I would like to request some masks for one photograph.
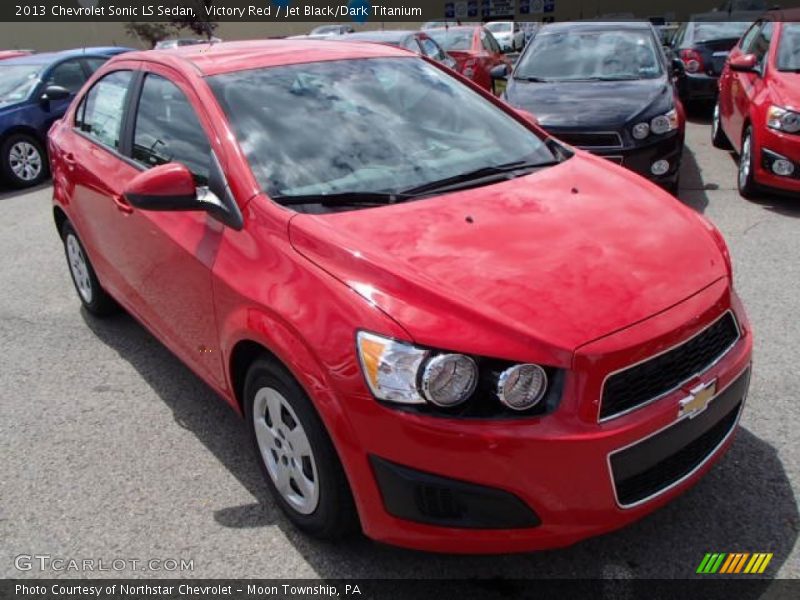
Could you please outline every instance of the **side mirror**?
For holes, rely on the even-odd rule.
[[[207,187],[197,187],[193,175],[185,165],[173,162],[158,166],[145,171],[136,176],[124,190],[123,195],[128,204],[141,210],[160,211],[203,211],[233,229],[241,230],[243,226],[243,218],[225,177],[216,155],[212,153],[211,165]]]
[[[143,210],[160,211],[184,211],[203,210],[203,206],[198,199],[197,190],[193,176],[186,166],[179,163],[168,163],[145,171],[135,177],[124,190],[124,196],[130,205]]]
[[[51,85],[46,87],[41,97],[42,102],[56,101],[66,99],[71,96],[71,92],[67,89],[61,86]]]
[[[757,72],[757,60],[755,54],[741,54],[730,59],[729,64],[732,71],[743,72]]]
[[[529,112],[523,109],[515,108],[514,110],[524,119],[529,122],[537,126],[540,126],[539,120],[536,116]]]
[[[671,61],[671,67],[674,75],[680,76],[684,74],[685,70],[685,66],[683,62],[680,58],[673,57]]]
[[[494,95],[499,96],[506,90],[507,80],[509,73],[509,67],[505,64],[500,64],[490,69],[490,76]]]

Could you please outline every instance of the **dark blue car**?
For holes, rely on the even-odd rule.
[[[131,49],[115,47],[96,47],[50,53],[36,54],[0,61],[0,177],[12,186],[23,187],[35,185],[47,177],[49,172],[46,150],[46,135],[53,122],[62,117],[73,97],[92,73],[111,57]]]

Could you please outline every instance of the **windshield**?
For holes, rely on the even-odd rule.
[[[783,25],[777,57],[777,66],[778,70],[789,71],[795,71],[800,70],[800,23],[786,23]]]
[[[428,36],[432,38],[446,51],[467,51],[471,49],[474,35],[473,30],[462,30],[442,29],[440,30],[432,30],[428,31]]]
[[[697,22],[694,28],[693,39],[695,43],[725,39],[739,39],[749,27],[752,23],[730,21],[732,22]]]
[[[662,69],[652,35],[647,31],[586,31],[574,30],[552,33],[541,33],[535,36],[514,72],[514,77],[521,79],[539,79],[549,81],[609,80],[651,79],[661,76]]]
[[[439,69],[415,58],[377,58],[321,62],[235,72],[209,77],[209,84],[223,107],[261,187],[273,197],[352,193],[396,193],[480,169],[517,161],[540,164],[552,163],[555,157],[541,139],[515,119]]]
[[[486,28],[493,33],[497,33],[510,32],[512,29],[512,23],[508,22],[493,22],[486,24]]]
[[[18,64],[14,65],[0,65],[0,104],[5,104],[25,100],[39,81],[39,75],[42,67],[39,65],[27,65]]]

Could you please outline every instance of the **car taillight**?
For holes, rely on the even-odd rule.
[[[474,59],[466,60],[462,66],[461,72],[464,76],[468,78],[472,78],[475,74],[475,70],[478,64],[478,60]]]
[[[703,59],[701,55],[698,51],[691,49],[685,49],[680,51],[680,57],[687,72],[694,73],[702,71],[704,67],[703,63]]]

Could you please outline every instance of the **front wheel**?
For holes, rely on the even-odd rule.
[[[286,515],[298,528],[313,536],[325,539],[339,538],[355,530],[358,522],[354,504],[346,478],[333,445],[322,422],[304,391],[287,370],[267,357],[255,361],[248,372],[245,384],[245,407],[248,426],[265,480],[275,500]]]
[[[49,172],[46,153],[40,142],[32,136],[25,134],[15,134],[8,137],[0,146],[0,172],[5,180],[13,186],[19,188],[34,186],[41,182],[48,176]]]
[[[744,134],[742,144],[742,148],[739,159],[738,178],[737,177],[738,190],[741,196],[745,198],[750,199],[756,196],[758,192],[758,187],[754,179],[754,167],[755,163],[754,158],[752,128],[748,126]]]
[[[730,142],[721,127],[719,99],[715,104],[713,111],[711,134],[713,146],[719,149],[730,150],[732,149]]]

